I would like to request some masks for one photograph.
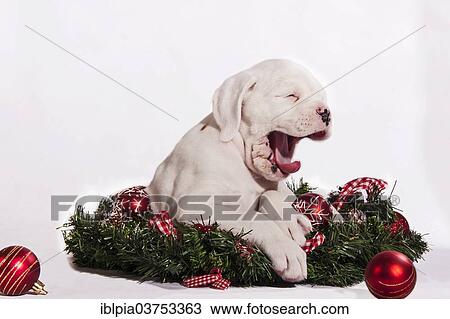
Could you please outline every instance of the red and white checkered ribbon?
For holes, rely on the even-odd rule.
[[[318,232],[310,239],[306,240],[305,245],[301,248],[308,254],[314,250],[314,249],[323,244],[325,240],[325,236],[323,233],[319,232]]]
[[[158,229],[161,233],[167,236],[173,235],[176,236],[177,232],[176,228],[174,226],[173,221],[168,212],[166,211],[162,211],[159,213],[155,213],[152,218],[149,219],[148,223],[149,227]]]
[[[348,197],[354,195],[357,190],[365,190],[368,192],[372,191],[375,187],[379,190],[384,190],[388,184],[384,180],[367,177],[361,177],[363,178],[358,178],[351,181],[347,183],[343,186],[341,190],[338,199],[332,204],[339,211],[348,199]]]
[[[202,287],[209,286],[215,289],[224,290],[229,287],[231,283],[229,280],[222,278],[222,274],[220,268],[213,268],[210,272],[210,274],[191,277],[183,280],[183,285],[189,288]]]

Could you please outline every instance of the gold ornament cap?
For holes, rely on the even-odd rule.
[[[31,289],[32,292],[38,295],[46,295],[48,292],[44,289],[45,285],[45,284],[38,280],[33,286]]]

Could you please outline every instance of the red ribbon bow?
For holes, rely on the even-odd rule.
[[[388,184],[384,180],[367,177],[362,177],[353,180],[347,183],[343,186],[341,190],[338,199],[332,205],[338,210],[340,210],[347,200],[349,196],[354,195],[357,190],[365,190],[368,192],[372,191],[375,187],[379,190],[384,190]]]
[[[215,289],[224,290],[229,287],[231,283],[229,280],[222,278],[221,269],[217,268],[213,268],[209,274],[205,275],[193,276],[189,278],[183,280],[183,285],[189,288],[202,287],[209,286]]]
[[[162,211],[159,213],[155,213],[151,219],[149,219],[148,224],[149,227],[152,228],[156,227],[161,233],[167,236],[174,235],[172,236],[177,236],[177,231],[169,214],[167,211]]]

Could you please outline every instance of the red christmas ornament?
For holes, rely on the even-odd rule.
[[[146,186],[135,186],[126,189],[118,193],[115,197],[115,203],[118,208],[123,212],[131,214],[131,215],[145,212],[149,210],[150,202],[149,194],[146,191]]]
[[[38,259],[32,251],[22,246],[11,246],[0,250],[0,293],[9,296],[16,296],[25,294],[31,290],[37,294],[44,294],[48,293],[44,289],[44,284],[38,280],[40,275],[40,264]]]
[[[383,251],[374,256],[365,269],[365,281],[369,290],[376,298],[383,299],[393,298],[398,299],[404,298],[410,294],[414,288],[416,283],[416,271],[412,261],[405,255],[396,251]]]
[[[310,220],[313,227],[319,225],[326,225],[332,219],[333,213],[328,203],[321,195],[314,193],[306,193],[297,197],[297,198],[292,205],[294,209],[300,213],[305,214],[308,219]]]
[[[145,186],[136,186],[125,189],[111,197],[114,201],[113,209],[108,219],[112,223],[119,225],[121,224],[129,218],[133,218],[140,214],[151,210],[150,207],[150,199]]]
[[[410,232],[410,230],[408,222],[404,216],[398,212],[395,212],[394,221],[389,227],[390,227],[390,232],[393,234],[397,234],[398,232],[402,232],[405,234],[411,233]]]

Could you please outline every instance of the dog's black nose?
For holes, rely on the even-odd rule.
[[[323,106],[319,106],[318,108],[317,106],[316,113],[320,116],[321,116],[322,121],[328,126],[331,120],[331,114],[329,110],[325,107]]]

